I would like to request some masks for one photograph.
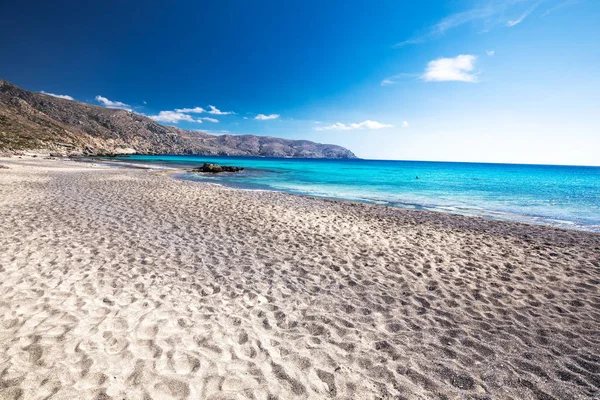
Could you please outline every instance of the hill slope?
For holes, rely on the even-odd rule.
[[[118,153],[220,155],[290,157],[315,158],[356,158],[352,152],[340,146],[315,143],[309,141],[250,135],[224,135],[218,136],[161,125],[147,117],[124,110],[110,109],[94,105],[59,98],[39,93],[27,91],[0,79],[0,151],[45,150],[67,154],[95,154]]]

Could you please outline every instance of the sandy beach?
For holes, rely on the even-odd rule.
[[[600,234],[564,230],[423,211],[415,211],[266,192],[236,190],[215,185],[178,180],[163,171],[22,156],[1,159],[0,202],[0,399],[435,399],[600,399]]]

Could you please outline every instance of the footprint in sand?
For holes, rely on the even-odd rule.
[[[112,319],[108,322],[108,330],[117,332],[121,332],[126,330],[130,327],[129,326],[127,322],[124,318],[117,317]]]
[[[48,379],[43,381],[42,385],[36,389],[37,398],[43,399],[50,398],[60,390],[62,385],[61,385],[60,381],[52,379]]]
[[[184,353],[176,352],[169,360],[169,364],[172,369],[176,373],[180,375],[186,375],[195,372],[200,369],[201,364],[199,359],[193,356]]]
[[[188,384],[181,381],[176,380],[167,378],[162,378],[159,382],[154,385],[154,389],[158,395],[157,398],[168,400],[173,399],[175,400],[188,398],[190,390]]]
[[[155,343],[154,340],[137,340],[135,345],[130,349],[134,352],[137,357],[144,359],[156,359],[160,357],[163,351],[162,348]]]
[[[22,398],[23,394],[23,390],[17,387],[13,386],[4,389],[0,389],[0,397],[1,399],[12,400],[17,400]]]
[[[136,335],[138,339],[147,340],[151,340],[155,338],[158,332],[158,326],[156,325],[139,325],[136,330]]]
[[[106,335],[108,336],[105,342],[105,350],[107,354],[114,355],[119,354],[128,348],[130,342],[124,337],[120,335],[114,335]]]
[[[53,338],[60,337],[67,333],[67,332],[71,329],[63,325],[58,325],[60,326],[55,326],[48,330],[45,335]]]
[[[92,373],[86,375],[80,382],[81,386],[87,389],[98,388],[104,385],[108,379],[108,378],[105,374],[98,372]]]

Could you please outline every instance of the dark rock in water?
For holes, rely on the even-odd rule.
[[[224,172],[236,172],[243,171],[244,169],[243,167],[231,166],[223,166],[221,167]]]
[[[244,170],[244,167],[228,166],[222,166],[210,163],[205,163],[200,167],[198,167],[191,170],[191,172],[205,172],[210,173],[231,172],[236,172]]]

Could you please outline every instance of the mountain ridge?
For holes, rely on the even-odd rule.
[[[300,158],[357,158],[351,151],[338,145],[316,143],[308,140],[294,140],[268,136],[246,135],[213,135],[199,131],[184,130],[176,127],[162,125],[146,116],[125,110],[108,108],[25,90],[0,78],[0,151],[13,152],[28,150],[48,151],[68,155],[139,154],[170,154],[285,157]]]

